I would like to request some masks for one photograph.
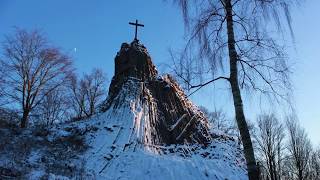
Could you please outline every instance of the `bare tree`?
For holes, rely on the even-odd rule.
[[[242,98],[240,88],[252,89],[262,93],[278,97],[285,98],[287,94],[286,91],[290,86],[289,75],[289,69],[287,64],[283,46],[275,40],[276,38],[271,31],[276,30],[281,32],[287,28],[292,32],[291,24],[290,7],[297,1],[293,0],[210,0],[174,0],[181,8],[186,28],[190,33],[190,38],[180,60],[189,62],[189,55],[197,52],[197,64],[196,69],[190,71],[185,68],[180,68],[178,75],[186,82],[190,89],[195,88],[194,92],[209,84],[219,80],[224,80],[230,85],[234,104],[235,112],[238,128],[240,132],[244,147],[244,152],[247,164],[249,180],[258,179],[257,168],[251,139],[243,109]],[[207,72],[211,75],[205,78],[193,79],[184,76],[183,71],[190,72],[194,71],[201,75]],[[185,63],[174,63],[178,66]],[[282,23],[283,18],[287,23]],[[269,27],[277,27],[272,29]]]
[[[75,75],[73,75],[71,81],[71,86],[70,86],[72,93],[72,98],[74,102],[72,103],[73,105],[74,110],[78,119],[82,118],[86,113],[87,106],[86,99],[86,93],[85,86],[83,82],[84,81],[79,81]]]
[[[5,82],[4,78],[5,74],[4,68],[0,63],[0,108],[2,108],[6,103],[7,105],[7,99],[5,97],[5,90],[4,92],[5,86]],[[0,60],[1,62],[1,58]]]
[[[310,163],[310,180],[319,180],[320,176],[320,150],[318,147],[318,149],[312,152]]]
[[[257,121],[258,129],[255,135],[255,140],[256,140],[258,156],[260,160],[261,164],[266,170],[266,175],[265,179],[276,180],[280,180],[281,178],[283,162],[282,162],[284,154],[284,140],[285,134],[283,130],[284,128],[283,126],[275,116],[274,114],[268,114],[270,115],[264,114],[266,115],[260,115]]]
[[[72,101],[70,99],[69,93],[66,87],[64,86],[63,86],[52,91],[45,96],[40,104],[36,109],[36,112],[32,113],[40,118],[40,125],[44,125],[48,128],[49,128],[55,123],[59,123],[64,122],[70,119],[71,118],[71,114],[70,110],[72,105]]]
[[[4,81],[2,76],[5,74],[1,73],[0,74],[0,107],[4,106],[3,105],[4,97],[4,91],[3,93],[4,85]],[[0,66],[0,73],[2,70],[1,71],[2,67],[3,66]]]
[[[106,78],[102,70],[98,69],[94,69],[91,73],[92,74],[85,74],[83,78],[79,81],[74,77],[72,81],[72,85],[71,88],[72,90],[75,103],[75,107],[74,107],[77,113],[78,118],[80,118],[84,116],[89,117],[95,113],[97,106],[103,99],[104,95],[106,95],[106,91],[104,87],[105,87]]]
[[[47,95],[65,83],[65,81],[71,74],[73,68],[69,57],[65,55],[57,48],[50,45],[42,34],[37,31],[28,32],[28,31],[17,29],[14,35],[6,37],[3,47],[5,59],[1,61],[1,66],[3,66],[5,75],[3,76],[6,85],[5,88],[5,95],[15,103],[21,106],[22,115],[21,124],[20,123],[21,128],[25,128],[28,122],[30,112],[40,104]]]
[[[89,116],[93,115],[95,113],[96,107],[101,101],[104,96],[105,94],[106,96],[105,84],[106,78],[102,70],[98,69],[94,69],[91,74],[87,75],[84,76],[83,81],[86,93],[87,100],[89,105],[89,109],[88,112]]]
[[[287,121],[286,122],[288,133],[288,148],[290,161],[288,163],[288,168],[295,178],[301,180],[305,180],[309,179],[310,172],[308,166],[310,159],[312,151],[312,147],[310,142],[304,129],[299,125],[297,120],[293,117],[288,117]]]
[[[204,112],[208,119],[213,129],[216,129],[222,131],[226,133],[230,130],[231,126],[230,120],[227,119],[226,115],[221,109],[212,111],[212,112],[207,109],[207,108],[201,106],[199,107],[202,112]]]

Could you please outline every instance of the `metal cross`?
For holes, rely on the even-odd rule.
[[[135,27],[135,39],[133,40],[139,40],[137,38],[137,34],[138,26],[144,27],[144,25],[143,24],[139,24],[137,19],[135,23],[131,22],[129,22],[130,25],[134,25]]]

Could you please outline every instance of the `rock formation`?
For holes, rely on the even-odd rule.
[[[112,80],[109,90],[109,96],[103,110],[106,111],[112,104],[116,105],[122,103],[123,99],[118,97],[119,91],[128,80],[138,82],[141,86],[140,92],[134,92],[141,95],[142,104],[148,107],[149,111],[147,113],[150,123],[150,127],[152,134],[150,137],[144,137],[145,143],[148,144],[174,144],[187,142],[190,143],[197,143],[205,145],[209,142],[211,138],[209,133],[207,120],[201,112],[189,101],[184,93],[174,79],[169,75],[159,77],[156,69],[146,48],[136,40],[131,43],[132,44],[123,43],[115,59],[115,74]]]

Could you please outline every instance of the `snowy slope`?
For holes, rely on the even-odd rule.
[[[240,149],[235,141],[230,137],[223,135],[218,136],[212,140],[212,143],[208,146],[186,144],[163,146],[144,143],[144,137],[150,135],[148,124],[148,112],[150,107],[145,107],[139,94],[132,92],[138,92],[141,87],[141,82],[136,82],[133,80],[129,80],[119,94],[118,98],[123,99],[123,103],[115,108],[111,107],[108,111],[95,117],[87,121],[96,125],[100,129],[86,137],[90,148],[85,154],[86,168],[96,179],[161,179],[219,179],[223,180],[228,179],[237,179],[235,180],[247,179],[245,167],[245,162]]]
[[[106,112],[98,114],[90,119],[61,125],[47,132],[39,129],[33,129],[22,131],[18,129],[11,132],[0,128],[0,179],[49,179],[53,180],[70,179],[108,179],[165,180],[196,179],[243,180],[247,179],[245,160],[237,142],[225,134],[214,135],[210,144],[206,146],[198,144],[191,144],[187,143],[166,145],[153,144],[146,141],[154,132],[150,130],[149,115],[153,108],[144,102],[144,97],[139,93],[142,87],[142,82],[131,79],[126,82],[116,98],[122,102],[121,104],[113,104]]]

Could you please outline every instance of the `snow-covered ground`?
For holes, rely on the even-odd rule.
[[[147,144],[144,140],[145,136],[149,136],[153,132],[148,132],[148,112],[150,107],[145,107],[140,96],[131,92],[136,92],[132,87],[139,88],[139,86],[133,86],[130,82],[126,85],[131,88],[123,88],[118,98],[124,99],[122,104],[116,108],[111,107],[108,111],[93,118],[87,122],[99,124],[99,128],[92,136],[88,136],[87,142],[91,146],[85,154],[86,164],[86,169],[94,175],[98,179],[135,179],[139,180],[144,179],[178,180],[183,179],[219,179],[223,180],[228,179],[235,179],[236,180],[247,179],[245,167],[245,161],[237,143],[231,137],[224,135],[217,136],[212,140],[211,144],[206,147],[199,145],[182,144],[178,145],[163,146],[151,144]]]
[[[89,119],[61,125],[44,134],[28,131],[20,132],[16,135],[11,135],[6,130],[0,129],[0,135],[7,135],[10,140],[10,144],[0,144],[0,171],[11,171],[24,179],[104,179],[169,180],[191,179],[244,180],[248,179],[244,157],[238,144],[232,137],[220,133],[214,136],[211,143],[207,146],[194,144],[164,145],[151,144],[145,141],[155,135],[150,129],[148,113],[153,108],[147,106],[142,96],[138,93],[141,83],[130,80],[123,86],[116,99],[121,99],[121,104],[113,104],[106,112],[98,114]],[[15,149],[17,144],[21,145],[26,150]],[[7,172],[8,178],[11,172]]]

